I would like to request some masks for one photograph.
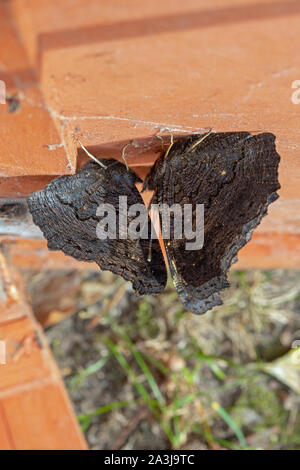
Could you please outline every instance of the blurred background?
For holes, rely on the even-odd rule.
[[[158,296],[136,298],[130,284],[111,274],[88,271],[81,276],[75,271],[52,273],[31,273],[27,280],[34,311],[38,318],[47,324],[66,314],[67,309],[74,309],[76,313],[57,324],[46,327],[46,335],[58,364],[88,443],[91,449],[240,449],[248,448],[275,449],[300,449],[300,352],[292,348],[300,345],[300,271],[284,270],[250,270],[231,272],[231,288],[224,295],[224,305],[202,316],[196,316],[183,310],[171,281],[165,293]],[[57,304],[57,288],[67,292]]]

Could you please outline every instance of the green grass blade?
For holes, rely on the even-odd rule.
[[[212,358],[205,359],[211,370],[218,379],[223,381],[226,380],[226,375],[218,365]]]
[[[242,431],[236,423],[230,416],[227,412],[219,403],[215,402],[214,401],[211,405],[211,406],[219,415],[226,423],[232,430],[235,434],[240,444],[243,449],[247,449],[248,448],[247,443],[245,439],[245,437]]]
[[[128,363],[124,356],[118,349],[115,343],[105,337],[104,341],[108,347],[119,363],[128,375],[132,381],[135,387],[140,395],[150,408],[155,414],[157,417],[157,405],[160,405],[156,401],[152,399],[145,387],[140,383],[136,375]]]
[[[86,377],[95,373],[99,371],[106,363],[110,356],[110,354],[108,354],[108,355],[102,358],[98,361],[92,364],[88,367],[77,374],[70,380],[69,385],[70,388],[73,389],[80,385]]]
[[[130,350],[134,356],[138,364],[145,375],[149,385],[155,397],[160,404],[164,405],[165,403],[164,397],[163,397],[155,380],[149,368],[145,362],[140,352],[136,349],[134,345],[127,335],[122,335],[129,346]]]
[[[81,424],[81,428],[84,433],[87,430],[90,425],[92,417],[104,414],[105,413],[109,412],[118,408],[125,407],[135,402],[120,401],[120,402],[111,403],[111,404],[100,407],[90,413],[78,415],[78,420]]]

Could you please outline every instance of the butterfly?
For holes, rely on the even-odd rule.
[[[230,267],[237,259],[237,253],[250,239],[253,231],[267,212],[267,206],[278,198],[278,167],[280,158],[275,147],[275,136],[269,132],[255,135],[245,132],[210,133],[204,134],[195,134],[179,138],[157,159],[144,181],[143,190],[148,189],[154,192],[150,205],[156,207],[177,205],[184,211],[186,204],[192,207],[191,225],[195,228],[194,213],[198,205],[204,205],[203,244],[200,249],[187,249],[188,237],[184,234],[179,238],[174,236],[175,219],[170,217],[170,232],[163,240],[169,268],[180,300],[188,311],[201,314],[222,303],[219,292],[230,286],[226,275]],[[149,218],[146,232],[147,238],[131,239],[131,237],[101,240],[97,237],[96,228],[98,222],[97,207],[102,203],[109,203],[118,210],[118,196],[127,196],[129,204],[142,204],[142,199],[135,185],[140,179],[134,172],[115,160],[99,159],[102,166],[92,161],[74,175],[62,176],[51,181],[44,189],[28,196],[28,204],[34,222],[40,227],[48,241],[49,249],[59,250],[80,260],[94,261],[103,269],[107,269],[132,282],[137,294],[158,294],[164,290],[167,278],[167,271],[158,240],[153,237],[153,227]],[[159,217],[162,226],[163,222],[161,212]]]
[[[48,249],[53,250],[61,250],[66,254],[79,260],[96,262],[102,270],[108,270],[132,282],[134,288],[139,295],[148,294],[156,294],[162,291],[166,283],[167,275],[163,258],[158,240],[151,240],[151,224],[149,219],[149,234],[148,239],[132,240],[128,238],[122,239],[112,239],[100,240],[97,234],[97,228],[100,218],[97,214],[97,208],[103,204],[110,204],[118,210],[119,196],[127,196],[128,205],[139,204],[143,205],[143,200],[134,183],[142,181],[132,170],[127,170],[125,165],[115,160],[100,159],[101,166],[94,162],[89,162],[74,175],[67,175],[56,178],[49,183],[44,189],[31,194],[27,199],[28,205],[35,224],[39,226],[48,242]],[[147,260],[151,244],[151,262]]]

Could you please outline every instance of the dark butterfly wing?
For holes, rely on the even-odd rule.
[[[138,294],[155,294],[160,292],[165,288],[167,273],[158,240],[153,240],[151,249],[152,253],[152,259],[151,263],[147,260],[149,249],[149,239],[142,239],[136,240],[128,238],[122,239],[118,237],[118,223],[116,233],[118,239],[99,239],[96,232],[97,225],[101,219],[97,214],[97,208],[102,204],[111,204],[116,210],[118,222],[119,196],[127,196],[128,207],[133,204],[144,204],[134,182],[140,181],[134,172],[126,169],[125,165],[114,160],[107,160],[103,159],[102,163],[108,165],[106,169],[91,161],[74,175],[62,176],[53,180],[42,190],[31,194],[28,198],[28,204],[35,224],[41,228],[51,250],[61,250],[66,254],[80,260],[96,262],[102,270],[109,270],[132,282],[134,288]],[[148,229],[150,234],[151,228],[149,219]]]
[[[164,239],[169,266],[179,296],[187,310],[200,314],[222,303],[218,292],[229,286],[227,272],[229,268],[237,259],[237,253],[250,239],[253,231],[267,212],[268,205],[279,197],[276,192],[280,187],[278,180],[278,166],[280,158],[275,149],[275,136],[268,133],[253,136],[246,132],[209,134],[198,146],[193,146],[202,135],[196,135],[181,139],[175,143],[166,157],[162,156],[153,167],[146,179],[144,186],[155,191],[152,203],[162,204],[192,204],[193,210],[196,204],[204,204],[204,243],[202,249],[194,251],[186,249],[187,238],[177,239],[172,238],[172,218],[170,223],[171,231],[170,239]],[[193,219],[193,230],[196,223]]]

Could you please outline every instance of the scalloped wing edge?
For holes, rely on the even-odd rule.
[[[172,278],[179,297],[184,307],[189,311],[195,314],[203,314],[215,307],[223,304],[219,294],[223,290],[229,287],[229,283],[227,279],[227,273],[232,264],[236,263],[238,259],[237,255],[240,249],[247,244],[250,240],[255,229],[260,223],[262,219],[267,213],[268,206],[280,197],[275,191],[268,198],[266,202],[262,207],[258,216],[244,225],[240,234],[234,238],[231,244],[227,248],[221,261],[221,269],[224,274],[220,277],[216,277],[196,288],[192,288],[178,279],[176,271],[173,266],[166,247],[167,256]],[[207,295],[203,297],[203,291],[207,291]]]

